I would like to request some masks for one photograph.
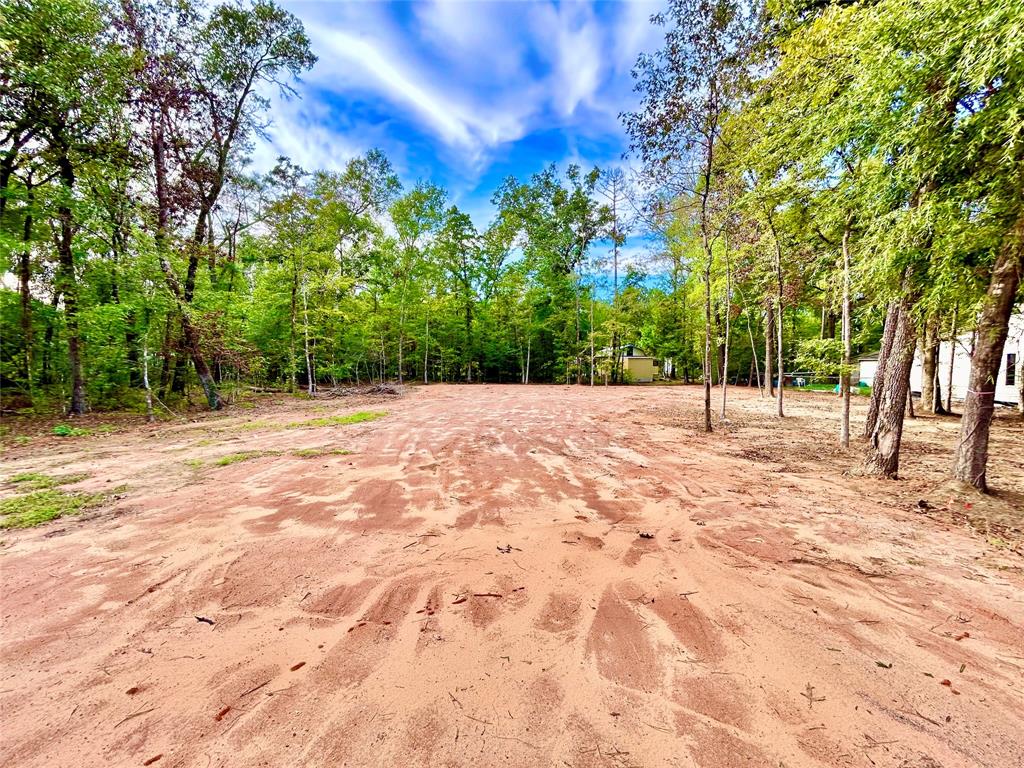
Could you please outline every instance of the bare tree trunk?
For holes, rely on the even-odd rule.
[[[753,335],[749,312],[748,308],[745,307],[745,312],[748,330],[748,334],[751,346],[752,356],[752,364],[754,371],[756,384],[759,391],[759,395],[763,400],[764,394],[764,390],[762,386],[761,377],[760,373],[756,346]]]
[[[927,413],[935,413],[937,404],[941,410],[941,401],[937,398],[935,385],[937,378],[937,373],[939,346],[938,321],[934,317],[925,321],[924,333],[921,345],[922,355],[921,409]]]
[[[147,421],[151,423],[155,421],[155,417],[153,407],[153,398],[148,375],[148,347],[144,341],[142,353],[142,378],[146,396],[146,405]]]
[[[528,334],[527,341],[527,346],[526,365],[524,373],[524,385],[529,383],[530,362],[531,348],[532,334]]]
[[[881,395],[877,419],[872,433],[864,468],[870,473],[892,478],[898,477],[899,455],[906,406],[909,393],[909,378],[916,341],[916,330],[909,311],[907,298],[897,302],[896,320],[891,349],[886,361],[883,390]]]
[[[777,399],[777,414],[780,419],[784,416],[783,405],[784,378],[783,363],[783,329],[784,321],[781,288],[781,281],[780,283],[780,292],[778,300],[778,315],[776,323],[777,338],[776,343],[777,364],[778,376]]]
[[[947,381],[945,412],[952,414],[952,398],[954,374],[954,366],[956,355],[958,336],[958,305],[955,305],[953,310],[950,335],[950,360]],[[1024,399],[1022,399],[1022,407],[1024,407]]]
[[[595,355],[594,322],[594,302],[593,289],[591,286],[590,297],[590,326],[589,330],[590,340],[590,386],[593,387],[595,383]]]
[[[731,269],[728,248],[728,240],[726,240],[724,248],[727,284],[725,307],[725,330],[722,371],[722,391],[721,420],[726,420],[726,405],[728,381],[729,342],[731,327],[731,295],[732,291],[731,276]]]
[[[73,216],[69,201],[76,179],[70,162],[66,157],[58,159],[63,192],[68,198],[61,201],[58,208],[59,232],[57,245],[58,255],[58,279],[60,292],[63,296],[68,349],[69,364],[72,380],[72,388],[69,414],[80,415],[87,411],[84,379],[80,348],[77,300],[77,281],[75,273],[73,250]]]
[[[30,175],[29,179],[25,182],[27,211],[24,218],[22,240],[23,246],[19,258],[18,268],[21,303],[21,313],[20,318],[24,351],[21,360],[21,373],[24,378],[27,390],[32,393],[31,369],[32,365],[32,348],[33,340],[31,290],[30,286],[31,274],[31,244],[33,229],[33,217],[34,193]]]
[[[712,347],[711,334],[711,324],[712,320],[711,307],[711,260],[710,247],[706,247],[706,264],[704,272],[705,292],[705,339],[703,373],[704,381],[704,430],[707,434],[712,432],[711,413],[712,408],[711,397],[711,384],[712,370],[711,351]]]
[[[293,268],[293,279],[291,288],[290,305],[290,341],[289,345],[290,367],[290,390],[293,394],[297,388],[297,371],[296,348],[297,335],[296,330],[298,277],[297,270]]]
[[[1018,219],[1000,249],[992,273],[987,293],[983,301],[977,325],[977,344],[972,358],[970,383],[965,400],[959,441],[954,458],[953,474],[956,479],[972,486],[983,492],[987,492],[986,474],[990,428],[993,417],[996,380],[999,371],[1015,297],[1024,269],[1024,217]]]
[[[842,242],[843,266],[842,332],[843,354],[840,388],[842,399],[842,408],[840,438],[840,446],[848,449],[850,442],[850,421],[851,389],[850,382],[852,353],[851,316],[851,258],[849,244],[851,221],[848,217],[844,230]]]
[[[316,393],[316,381],[315,366],[310,347],[307,294],[307,289],[304,281],[302,287],[303,315],[304,350],[305,354],[307,373],[307,394],[311,397]]]
[[[875,374],[872,383],[872,389],[868,413],[865,424],[864,433],[864,438],[870,438],[874,432],[882,397],[885,387],[886,366],[892,349],[897,324],[898,306],[896,302],[891,302],[888,306],[884,322],[883,335],[878,357]]]

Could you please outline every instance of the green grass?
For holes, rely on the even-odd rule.
[[[258,420],[254,421],[248,422],[239,426],[239,429],[245,431],[263,429],[268,429],[279,428],[269,422]]]
[[[319,448],[311,448],[294,450],[293,455],[300,458],[313,458],[331,455],[350,455],[354,452],[346,449],[333,449],[323,447]]]
[[[195,469],[202,467],[204,463],[202,459],[195,458],[191,459],[187,459],[183,461],[185,465]]]
[[[68,515],[76,514],[101,503],[105,498],[104,494],[90,494],[66,492],[58,489],[36,490],[31,493],[10,498],[0,501],[0,528],[21,528],[30,527]]]
[[[358,423],[375,420],[386,416],[388,412],[382,411],[361,411],[352,414],[320,417],[304,421],[292,422],[285,425],[285,429],[292,429],[312,427],[318,427],[342,425]]]
[[[27,489],[32,490],[41,490],[54,488],[60,485],[75,483],[87,478],[88,474],[76,474],[60,476],[55,477],[39,473],[22,473],[9,478],[8,482],[14,484],[22,486]]]
[[[319,417],[307,420],[290,422],[282,425],[262,420],[254,420],[240,425],[236,428],[241,431],[248,431],[264,429],[272,430],[309,428],[335,426],[358,423],[380,419],[388,414],[384,411],[361,411],[350,414]]]
[[[58,436],[65,437],[88,436],[92,432],[88,429],[75,427],[65,424],[58,424],[53,427],[52,434]]]
[[[217,466],[226,466],[241,462],[266,456],[278,455],[277,451],[244,451],[221,456],[213,462]]]

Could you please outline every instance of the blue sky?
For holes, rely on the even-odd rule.
[[[253,156],[257,169],[267,169],[281,153],[308,169],[339,169],[349,158],[377,146],[387,154],[406,185],[425,178],[447,187],[453,200],[482,227],[491,219],[490,194],[507,175],[525,178],[548,163],[608,166],[621,164],[626,138],[617,114],[636,105],[630,70],[640,52],[658,48],[662,37],[648,18],[661,7],[659,2],[554,3],[550,2],[314,2],[302,0],[283,4],[303,21],[319,61],[298,86],[299,99],[274,98],[267,138],[258,142]]]

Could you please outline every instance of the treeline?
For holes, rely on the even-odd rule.
[[[449,200],[445,190],[426,181],[404,189],[386,157],[376,150],[349,161],[341,172],[299,168],[283,157],[269,174],[254,174],[246,167],[252,143],[263,122],[268,89],[286,89],[315,61],[300,21],[268,2],[203,6],[169,1],[21,0],[6,6],[0,55],[2,137],[0,223],[6,277],[0,299],[3,398],[7,408],[84,410],[141,405],[144,391],[172,401],[199,385],[211,407],[220,407],[232,381],[306,389],[360,380],[615,382],[623,379],[619,352],[627,342],[668,361],[681,379],[700,378],[702,356],[699,293],[687,255],[667,247],[652,263],[618,259],[628,232],[641,232],[633,181],[620,171],[544,168],[527,180],[507,179],[493,194],[493,221],[482,231]],[[750,352],[732,356],[732,379],[757,380]],[[724,357],[714,376],[726,378]]]
[[[882,349],[866,428],[867,469],[895,476],[914,349],[924,350],[926,390],[920,407],[940,410],[945,399],[934,368],[938,343],[974,329],[977,341],[955,475],[982,489],[995,376],[1022,270],[1024,11],[1011,0],[984,0],[969,7],[937,0],[884,0],[877,2],[674,0],[654,22],[665,28],[665,47],[639,60],[633,74],[642,106],[624,117],[638,171],[546,167],[527,179],[507,179],[493,194],[494,217],[482,230],[430,181],[404,188],[386,157],[376,150],[352,160],[339,172],[300,168],[284,157],[265,175],[247,167],[273,88],[287,91],[316,60],[299,20],[266,0],[206,6],[179,0],[14,0],[4,5],[0,49],[0,381],[5,409],[140,407],[148,395],[169,402],[200,390],[210,407],[219,408],[235,382],[303,390],[367,380],[621,382],[621,350],[630,343],[666,362],[671,376],[705,383],[705,429],[726,415],[727,386],[713,405],[712,384],[764,384],[783,417],[785,377],[796,370],[847,382],[856,351]],[[849,386],[843,385],[842,445],[850,444]],[[648,238],[650,255],[622,250],[630,234]]]

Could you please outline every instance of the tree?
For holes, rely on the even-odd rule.
[[[300,21],[268,0],[257,0],[252,5],[230,4],[218,5],[206,20],[187,2],[172,10],[161,0],[150,6],[124,0],[124,28],[140,60],[137,104],[148,131],[146,137],[153,170],[156,216],[154,239],[165,281],[178,309],[184,341],[212,410],[223,405],[202,347],[193,307],[199,264],[204,255],[213,265],[214,253],[208,248],[213,214],[246,138],[261,127],[259,115],[269,105],[259,88],[269,85],[289,92],[289,81],[316,62]],[[179,240],[179,256],[185,267],[184,277],[172,262],[173,240]],[[180,234],[172,230],[177,223],[183,228]]]
[[[0,64],[6,88],[1,104],[3,132],[13,141],[10,152],[4,154],[3,199],[19,154],[30,153],[52,169],[59,186],[51,199],[56,211],[55,245],[58,256],[55,289],[63,305],[71,383],[69,414],[83,414],[87,408],[79,328],[79,289],[75,258],[76,212],[80,198],[77,182],[85,167],[110,155],[113,138],[106,130],[118,108],[128,58],[106,35],[108,20],[101,6],[84,0],[18,0],[5,9],[5,42],[0,47]],[[26,241],[31,240],[32,220],[26,219]],[[27,283],[27,258],[22,260],[23,283]],[[26,190],[34,202],[30,172]]]
[[[728,112],[739,105],[747,72],[748,55],[757,27],[757,7],[725,0],[671,0],[668,11],[652,18],[653,23],[667,28],[664,47],[655,54],[642,54],[634,68],[635,88],[641,95],[641,109],[623,116],[633,151],[639,154],[649,184],[657,189],[661,205],[692,201],[701,238],[705,287],[704,430],[711,433],[711,276],[715,244],[722,231],[721,217],[716,215],[716,196],[720,188],[718,156],[723,125]]]

